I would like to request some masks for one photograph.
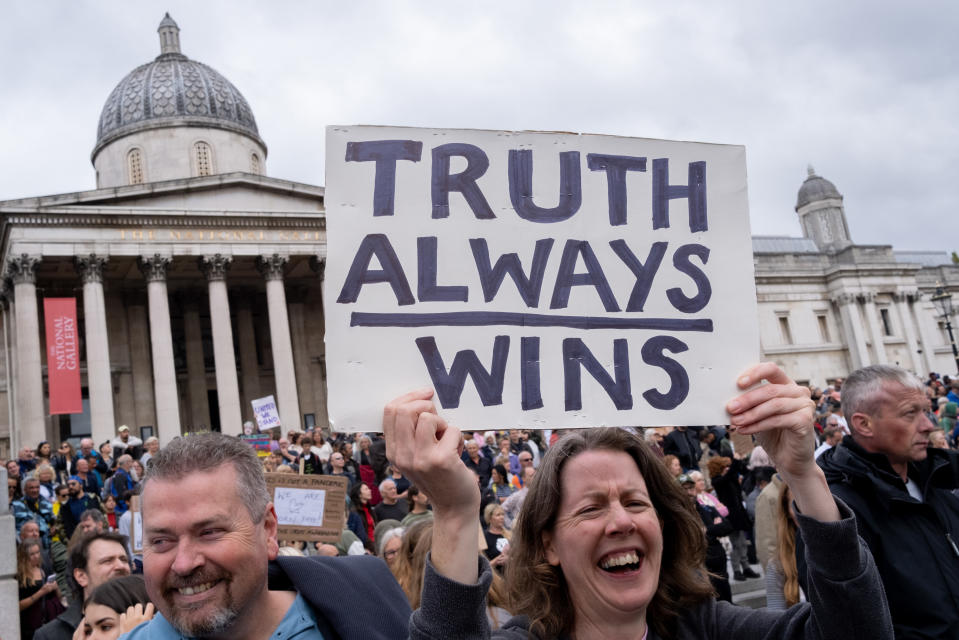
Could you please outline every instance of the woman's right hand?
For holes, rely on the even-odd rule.
[[[404,394],[390,403],[384,408],[383,429],[386,438],[388,459],[415,485],[428,496],[433,507],[434,521],[431,561],[436,571],[446,577],[465,584],[475,583],[479,574],[477,565],[480,494],[475,474],[467,468],[460,458],[462,451],[462,437],[458,429],[449,426],[436,412],[431,388]]]

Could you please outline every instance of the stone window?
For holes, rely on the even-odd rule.
[[[261,173],[260,163],[260,159],[256,153],[252,153],[250,160],[250,167],[251,173],[258,175]]]
[[[880,317],[882,325],[884,335],[888,337],[894,335],[890,316],[888,308],[880,308]]]
[[[825,313],[821,313],[816,315],[821,338],[824,343],[831,343],[831,335],[829,329],[827,317]]]
[[[778,320],[781,332],[782,344],[786,344],[788,345],[793,344],[793,337],[791,331],[788,315],[784,314],[778,316]]]
[[[201,141],[194,144],[195,172],[197,176],[204,176],[213,175],[214,171],[212,149],[208,143]]]
[[[127,153],[128,171],[128,183],[132,185],[137,184],[141,184],[145,182],[144,176],[142,152],[139,148],[133,148]]]

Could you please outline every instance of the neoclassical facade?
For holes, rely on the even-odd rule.
[[[931,371],[956,374],[956,365],[943,318],[939,317],[930,299],[939,284],[949,293],[959,294],[959,269],[945,252],[895,251],[888,245],[854,245],[845,216],[843,197],[831,182],[817,175],[810,166],[809,174],[798,193],[796,208],[804,237],[753,237],[754,264],[760,319],[761,350],[765,358],[777,362],[795,379],[820,385],[862,366],[873,364],[895,364],[923,375]]]
[[[0,202],[0,259],[4,268],[0,301],[0,456],[20,446],[90,435],[99,443],[113,437],[117,425],[126,424],[139,436],[157,435],[163,443],[184,432],[210,429],[239,434],[243,420],[253,419],[251,400],[274,394],[284,427],[328,426],[322,285],[326,247],[323,188],[266,176],[267,151],[248,103],[226,77],[180,53],[179,28],[167,15],[159,25],[160,56],[123,77],[104,104],[92,157],[96,190]],[[944,253],[896,252],[889,246],[863,246],[852,243],[840,193],[833,184],[811,171],[799,191],[796,209],[804,237],[755,237],[753,241],[763,357],[779,362],[794,379],[820,384],[867,363],[890,362],[920,372],[952,372],[954,366],[942,319],[936,317],[929,298],[939,281],[952,293],[959,293],[959,270]],[[42,299],[55,297],[77,298],[83,413],[50,416]]]
[[[253,417],[250,401],[273,393],[283,422],[291,428],[327,424],[321,286],[325,254],[323,188],[266,176],[266,146],[259,136],[251,109],[239,91],[216,71],[181,54],[177,24],[167,15],[160,26],[161,55],[134,70],[115,87],[102,110],[92,162],[96,170],[97,190],[0,202],[0,257],[4,266],[0,400],[0,442],[7,448],[91,434],[97,443],[113,437],[118,424],[128,424],[138,435],[156,434],[164,443],[180,433],[211,428],[239,434],[242,422]],[[49,416],[42,299],[49,297],[77,298],[84,413]]]

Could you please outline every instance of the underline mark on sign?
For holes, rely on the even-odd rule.
[[[635,318],[619,318],[502,312],[399,313],[374,313],[352,312],[350,326],[373,327],[477,326],[496,326],[563,327],[581,329],[640,329],[662,331],[680,331],[713,332],[713,323],[711,319]]]

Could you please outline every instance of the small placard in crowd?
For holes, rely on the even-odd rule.
[[[348,480],[342,477],[267,473],[265,475],[279,523],[278,539],[289,541],[339,542],[346,521],[345,508]]]

